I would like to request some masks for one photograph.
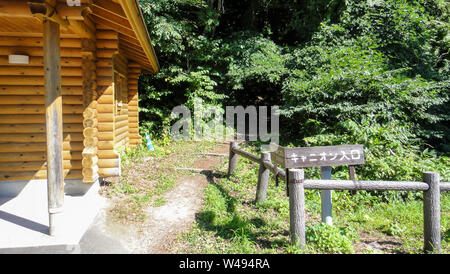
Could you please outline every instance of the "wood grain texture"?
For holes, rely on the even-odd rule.
[[[304,171],[300,169],[289,169],[289,199],[290,221],[290,231],[291,243],[303,247],[306,242],[306,235],[305,231],[306,225],[305,216],[305,198],[303,181],[304,179]]]
[[[265,201],[266,199],[267,192],[270,173],[270,170],[265,167],[264,162],[267,162],[266,161],[270,162],[271,158],[270,157],[270,153],[264,153],[264,151],[261,155],[260,164],[258,174],[258,180],[256,193],[256,197],[255,199],[256,203],[260,203]]]
[[[237,166],[238,155],[234,152],[237,148],[238,146],[237,142],[232,142],[230,143],[229,158],[229,163],[228,172],[228,176],[232,175]]]
[[[44,68],[46,119],[47,162],[48,209],[50,214],[49,225],[49,232],[51,236],[57,233],[56,228],[60,225],[53,222],[52,214],[63,207],[64,203],[64,179],[63,156],[63,132],[62,128],[63,120],[61,84],[60,51],[60,25],[54,22],[47,20],[43,23],[44,35],[44,45],[43,50],[44,54]]]
[[[440,177],[439,173],[433,172],[425,172],[423,175],[423,180],[429,185],[429,189],[424,192],[423,204],[424,224],[424,251],[427,253],[435,252],[436,253],[440,253],[441,243],[440,218],[440,187],[439,185]]]

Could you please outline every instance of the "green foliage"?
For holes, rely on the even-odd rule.
[[[154,75],[145,75],[140,78],[140,110],[141,132],[150,132],[151,136],[167,136],[171,123],[170,112],[174,106],[184,104],[192,110],[194,98],[201,98],[205,107],[212,106],[222,108],[226,105],[280,105],[282,114],[280,127],[282,145],[307,146],[359,143],[365,146],[367,165],[357,167],[358,179],[418,180],[425,169],[440,172],[444,180],[450,180],[449,168],[450,134],[449,124],[450,114],[450,4],[444,0],[387,0],[383,1],[309,0],[302,1],[260,0],[231,1],[215,0],[141,0],[141,5],[161,66],[161,71]],[[346,168],[338,167],[333,172],[338,179],[348,177]],[[386,199],[413,198],[408,194],[387,194]],[[310,172],[316,177],[317,170]]]
[[[314,245],[315,249],[319,252],[330,253],[354,253],[354,247],[353,249],[352,239],[357,239],[357,232],[353,230],[348,229],[340,228],[336,226],[331,226],[324,223],[319,223],[312,226],[307,227],[306,234],[306,239],[308,243]]]

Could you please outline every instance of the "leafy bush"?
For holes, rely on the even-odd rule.
[[[325,253],[354,253],[354,249],[353,247],[352,240],[357,238],[357,233],[352,230],[340,228],[336,226],[331,226],[324,223],[319,223],[313,226],[308,226],[306,230],[306,240],[308,244],[312,244],[317,251]]]
[[[280,127],[282,145],[303,146],[331,145],[357,143],[364,145],[368,164],[356,168],[359,179],[419,180],[423,171],[440,171],[443,180],[449,180],[449,154],[450,84],[450,7],[446,0],[416,0],[356,1],[334,0],[276,1],[257,0],[253,1],[141,0],[143,12],[161,64],[161,71],[156,75],[140,77],[140,118],[142,130],[157,136],[166,135],[171,124],[170,111],[175,106],[184,104],[191,108],[195,98],[202,98],[204,106],[247,105],[280,105],[282,114]],[[332,172],[336,178],[348,178],[346,167],[338,167]],[[405,194],[389,195],[384,198],[404,198]],[[316,176],[318,171],[313,169],[312,174]]]

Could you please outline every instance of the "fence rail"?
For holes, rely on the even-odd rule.
[[[288,187],[290,214],[290,226],[291,242],[297,243],[302,247],[305,243],[305,200],[304,189],[335,190],[370,190],[385,191],[389,190],[402,191],[424,191],[423,207],[424,219],[424,252],[440,252],[441,241],[440,222],[440,192],[445,191],[450,191],[450,182],[439,182],[439,173],[431,172],[423,172],[423,182],[411,181],[369,181],[347,180],[305,180],[303,169],[290,169],[285,171],[273,164],[269,153],[262,153],[260,157],[240,149],[237,142],[230,142],[229,161],[228,175],[232,175],[237,166],[238,156],[241,156],[254,162],[259,163],[258,180],[256,195],[255,199],[257,203],[263,202],[266,198],[269,177],[269,173],[272,172],[285,181],[288,180]]]

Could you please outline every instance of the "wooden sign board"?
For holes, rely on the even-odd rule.
[[[276,150],[271,153],[271,159],[273,163],[286,168],[298,168],[320,166],[356,165],[365,164],[363,145],[340,145],[338,146],[327,146],[307,147],[287,148],[278,146]]]

